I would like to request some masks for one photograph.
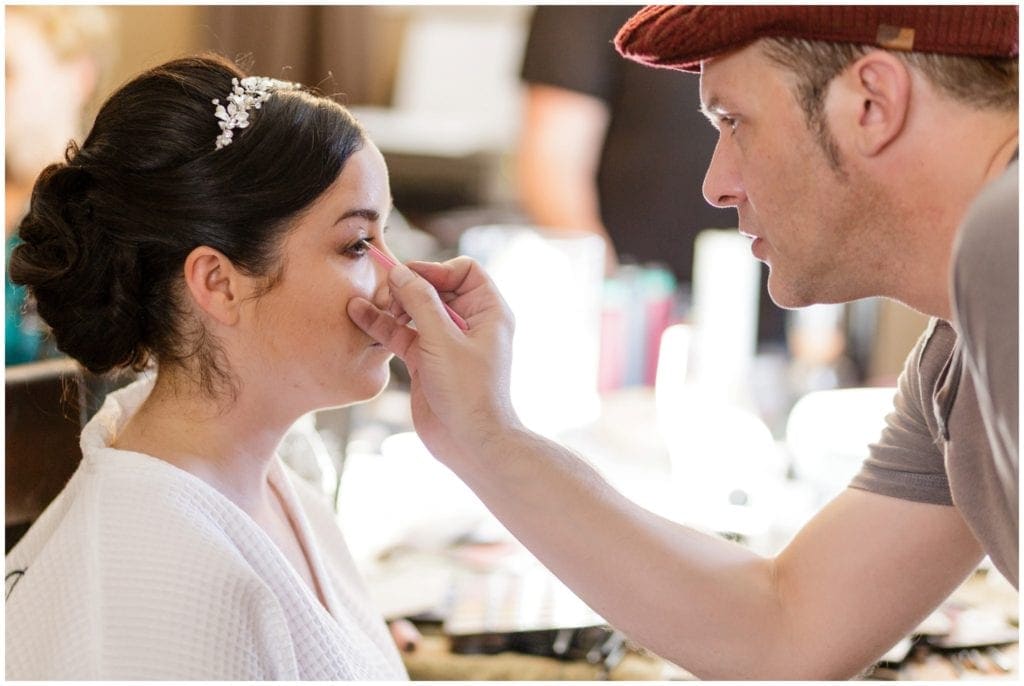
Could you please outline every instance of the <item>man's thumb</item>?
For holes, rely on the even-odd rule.
[[[450,320],[445,312],[439,296],[434,288],[424,279],[419,277],[404,264],[399,263],[389,271],[388,278],[391,295],[397,301],[416,324],[417,329],[421,332],[428,332],[448,325],[444,320]]]

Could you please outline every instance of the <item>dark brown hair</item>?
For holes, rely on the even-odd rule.
[[[279,247],[294,218],[334,183],[348,158],[364,144],[364,133],[348,112],[336,102],[303,89],[275,91],[251,116],[248,128],[234,130],[234,142],[219,150],[214,147],[220,131],[211,100],[224,102],[231,89],[231,78],[246,76],[235,64],[214,54],[171,61],[143,73],[115,92],[103,105],[83,145],[70,144],[64,162],[46,167],[35,183],[29,212],[18,227],[22,243],[14,250],[10,265],[11,280],[28,287],[59,348],[96,374],[128,366],[140,371],[153,357],[163,364],[189,363],[206,389],[213,390],[218,379],[230,378],[218,357],[218,347],[186,305],[183,275],[184,260],[193,249],[204,244],[224,253],[243,273],[266,278],[266,289],[271,288],[280,269]]]

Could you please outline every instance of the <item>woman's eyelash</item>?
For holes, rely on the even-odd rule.
[[[366,254],[369,250],[368,245],[373,239],[369,237],[363,237],[345,247],[343,251],[346,254],[356,257],[360,257]]]
[[[346,246],[342,249],[342,253],[355,257],[363,257],[369,250],[368,246],[378,238],[374,236],[365,235]],[[382,234],[386,232],[388,227],[384,226],[381,231]]]

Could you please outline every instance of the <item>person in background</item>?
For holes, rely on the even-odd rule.
[[[389,297],[383,270],[370,256],[369,244],[386,251],[383,234],[392,202],[384,158],[344,107],[295,84],[246,75],[223,57],[202,56],[175,60],[146,71],[119,89],[104,103],[86,140],[40,174],[10,264],[11,279],[29,289],[60,350],[96,374],[129,367],[144,372],[138,381],[111,394],[81,434],[83,461],[64,489],[6,557],[6,675],[8,679],[200,679],[263,680],[406,679],[406,673],[381,617],[372,606],[326,499],[281,464],[276,448],[293,422],[310,411],[368,400],[386,387],[391,354],[349,321],[344,304],[356,294],[385,306]]]
[[[635,12],[635,7],[608,5],[578,6],[537,6],[532,17],[520,76],[525,85],[523,125],[517,155],[519,193],[525,210],[536,224],[553,229],[584,231],[601,236],[606,243],[607,273],[612,276],[620,258],[641,263],[656,262],[668,266],[679,283],[692,284],[695,236],[703,229],[734,227],[735,214],[706,204],[700,192],[700,180],[716,140],[697,107],[698,83],[696,76],[648,69],[620,58],[611,42],[618,28]],[[760,342],[784,342],[784,314],[761,288],[758,329]],[[768,270],[762,268],[762,286]]]
[[[16,227],[27,210],[32,186],[39,172],[50,163],[59,160],[70,140],[80,134],[83,124],[83,111],[95,93],[109,57],[111,19],[103,8],[82,6],[14,6],[6,8],[5,60],[6,64],[5,214],[6,238],[5,265],[9,262],[11,251],[17,243]],[[30,302],[26,303],[24,290],[5,278],[5,361],[7,365],[33,361],[39,353],[41,332]]]
[[[934,317],[908,358],[884,429],[852,484],[819,512],[774,556],[763,557],[732,543],[659,517],[621,496],[575,453],[524,428],[508,398],[512,317],[487,275],[471,260],[394,267],[389,274],[392,302],[386,311],[359,297],[347,309],[357,324],[405,360],[411,371],[415,428],[431,451],[470,485],[499,519],[594,610],[634,639],[702,678],[835,679],[856,676],[916,626],[974,570],[985,555],[1015,588],[1018,584],[1018,9],[1012,6],[650,6],[635,14],[616,36],[619,52],[643,64],[701,72],[700,103],[720,135],[703,187],[711,204],[737,208],[740,232],[752,238],[752,254],[770,266],[769,291],[786,308],[885,295]],[[459,332],[446,317],[434,288],[455,293],[445,300],[471,323],[468,333]]]

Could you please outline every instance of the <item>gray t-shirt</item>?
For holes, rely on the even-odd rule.
[[[960,229],[954,249],[952,281],[953,323],[934,318],[910,354],[899,382],[893,410],[878,442],[870,446],[870,455],[850,487],[914,501],[956,506],[1000,572],[1017,588],[1018,582],[1018,241],[1018,165],[1016,161],[978,196]]]

